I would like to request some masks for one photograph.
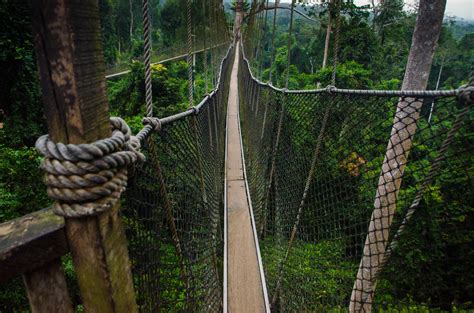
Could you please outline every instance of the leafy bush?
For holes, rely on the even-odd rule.
[[[39,168],[41,158],[34,148],[27,148],[13,149],[0,144],[0,220],[1,222],[18,217],[45,207],[51,202],[47,197],[45,187],[41,180],[42,174]]]

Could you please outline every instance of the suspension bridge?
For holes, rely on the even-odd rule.
[[[288,90],[289,69],[284,73],[270,73],[270,81],[262,81],[263,29],[267,26],[267,9],[251,16],[233,38],[225,27],[217,40],[227,39],[227,48],[220,53],[215,42],[194,51],[192,45],[193,1],[186,2],[189,109],[174,115],[158,118],[153,113],[151,74],[151,55],[147,1],[144,2],[146,116],[143,129],[134,137],[123,120],[116,118],[104,123],[107,111],[100,113],[97,108],[69,107],[72,113],[62,111],[70,104],[59,102],[70,93],[60,79],[80,80],[83,72],[66,73],[59,79],[53,75],[61,71],[46,55],[40,56],[40,65],[49,64],[49,71],[41,72],[46,92],[50,83],[60,97],[50,109],[50,135],[38,139],[37,149],[46,157],[42,164],[49,196],[54,200],[53,211],[62,218],[39,213],[0,225],[1,245],[0,269],[5,280],[16,274],[23,274],[32,310],[38,312],[54,311],[73,312],[57,258],[71,250],[85,309],[98,312],[218,311],[231,312],[309,311],[314,312],[370,312],[384,306],[377,293],[390,293],[390,276],[384,276],[387,270],[404,272],[390,261],[397,256],[397,249],[417,212],[430,209],[424,198],[429,188],[442,188],[443,180],[436,179],[445,171],[458,167],[466,174],[461,158],[470,153],[469,139],[464,136],[472,121],[474,76],[467,85],[454,90],[364,90],[342,89],[335,86],[338,43],[334,45],[333,85],[322,89]],[[202,100],[196,101],[193,86],[193,54],[205,53],[204,63],[212,52],[210,68],[216,68]],[[41,30],[46,50],[65,46],[49,40],[57,26],[46,22]],[[273,85],[271,75],[286,75],[286,85],[282,88]],[[290,20],[288,47],[290,52],[294,5],[289,5]],[[77,15],[97,16],[93,5],[89,5]],[[77,53],[89,53],[97,47],[72,52],[72,64],[78,65]],[[39,9],[44,20],[54,23],[47,7]],[[78,112],[93,119],[93,123],[71,118]],[[80,32],[79,20],[66,18],[73,30]],[[92,81],[104,82],[104,71],[98,71]],[[43,247],[32,254],[24,252],[32,247]],[[212,4],[223,15],[223,9],[216,0]],[[222,16],[208,24],[216,27]],[[86,99],[79,89],[76,98]],[[288,68],[292,62],[288,52]]]

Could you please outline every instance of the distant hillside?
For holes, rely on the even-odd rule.
[[[474,33],[474,21],[467,20],[463,19],[457,19],[457,17],[448,28],[452,31],[453,35],[456,39],[460,39],[461,38],[466,34],[470,33]]]

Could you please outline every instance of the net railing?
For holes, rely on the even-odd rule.
[[[187,11],[187,0],[163,0],[154,5],[150,1],[149,5],[150,31],[153,35],[151,46],[151,63],[156,64],[185,59],[188,50],[186,17]],[[191,51],[196,58],[209,58],[209,71],[215,74],[218,70],[220,59],[217,55],[226,49],[232,40],[222,2],[217,0],[190,0],[191,26],[192,30]],[[134,61],[143,62],[145,58],[137,47],[129,52],[125,52],[115,64],[109,64],[105,74],[109,78],[115,78],[125,74],[130,70],[130,62]],[[139,15],[134,17],[139,30],[142,31],[143,16]],[[142,38],[133,38],[139,41],[134,45],[141,45]]]
[[[231,70],[234,48],[230,47],[221,63],[217,87],[196,106],[182,113],[161,119],[161,130],[151,135],[144,144],[145,162],[137,166],[130,179],[123,205],[134,282],[139,307],[141,312],[175,311],[197,311],[216,312],[222,310],[223,218],[223,182],[224,164],[225,122],[229,75]]]
[[[252,75],[248,61],[242,52],[240,63],[239,80],[242,132],[248,180],[272,311],[355,312],[395,308],[436,309],[450,311],[454,308],[473,308],[472,300],[474,271],[465,271],[474,252],[472,192],[472,107],[461,99],[462,89],[451,91],[383,91],[343,90],[332,87],[320,90],[288,91],[261,82]]]

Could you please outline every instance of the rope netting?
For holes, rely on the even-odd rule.
[[[187,0],[168,0],[160,1],[142,0],[143,16],[136,16],[137,20],[143,22],[143,46],[149,44],[151,49],[148,58],[152,64],[168,63],[177,60],[186,60],[186,56],[190,52],[198,58],[207,57],[210,61],[208,70],[216,76],[221,58],[214,58],[214,55],[225,53],[231,39],[231,31],[225,15],[222,1],[214,0],[201,1],[197,0],[190,1],[189,11],[192,17],[191,23],[192,29],[191,38],[188,38],[187,11]],[[129,64],[116,64],[107,70],[107,76],[112,77],[118,77],[129,69]],[[142,55],[133,56],[134,60],[142,62],[147,60],[146,52]],[[142,1],[132,0],[133,5],[137,5]],[[191,45],[188,44],[191,39]]]
[[[457,97],[460,91],[365,91],[330,88],[310,91],[286,91],[258,81],[251,72],[249,62],[242,53],[239,77],[242,131],[247,174],[272,310],[279,311],[370,311],[371,307],[385,308],[389,305],[412,303],[444,308],[455,304],[445,302],[454,299],[460,303],[469,301],[467,281],[457,269],[447,269],[444,275],[434,275],[423,255],[435,256],[440,266],[470,260],[461,251],[468,252],[474,243],[461,240],[456,244],[446,244],[446,235],[462,237],[473,229],[447,218],[446,208],[457,205],[461,217],[468,218],[472,212],[472,200],[451,193],[471,189],[472,143],[468,130],[472,128],[472,110],[470,105]],[[436,103],[436,112],[428,123],[431,104]],[[455,180],[459,186],[448,186]],[[417,237],[424,239],[419,242],[412,240]]]
[[[176,31],[182,40],[187,63],[187,92],[189,100],[189,109],[175,115],[158,119],[152,115],[154,105],[159,107],[160,103],[152,102],[152,82],[150,78],[149,63],[144,66],[148,69],[145,82],[148,123],[160,129],[146,137],[141,147],[147,161],[138,165],[130,176],[127,191],[123,201],[124,212],[130,256],[138,305],[141,312],[174,311],[218,311],[222,309],[223,237],[223,187],[225,136],[225,121],[230,69],[233,58],[233,48],[229,47],[230,39],[222,4],[218,1],[187,1],[176,1],[181,15],[171,17],[180,21]],[[195,90],[195,76],[198,68],[203,79],[205,96]],[[145,55],[150,55],[150,45],[145,46]],[[149,4],[144,0],[144,17],[148,14],[145,10]],[[144,28],[151,28],[149,21],[145,21]],[[195,50],[202,50],[196,59]],[[194,99],[204,99],[198,104]]]
[[[221,76],[216,90],[208,96],[197,106],[177,115],[161,119],[161,130],[148,138],[142,149],[146,157],[146,161],[137,167],[134,174],[130,179],[124,202],[124,210],[132,267],[139,306],[143,312],[170,311],[220,311],[222,304],[222,264],[223,240],[222,225],[225,119],[229,79],[233,48],[227,54],[221,65]]]

